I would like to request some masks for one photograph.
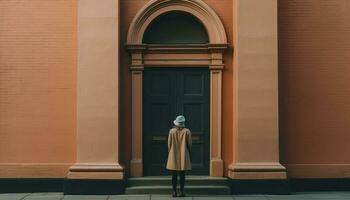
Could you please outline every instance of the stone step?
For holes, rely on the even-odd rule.
[[[186,176],[186,182],[185,186],[186,194],[191,194],[196,195],[200,194],[209,195],[230,195],[230,188],[228,179],[224,177],[195,176]],[[127,181],[126,194],[171,194],[172,190],[171,183],[171,176],[148,176],[146,177],[142,177],[128,178]]]
[[[204,195],[230,195],[230,187],[228,186],[220,186],[210,185],[208,186],[185,186],[185,193],[188,195],[199,195],[197,194]],[[172,187],[170,186],[161,186],[157,185],[159,186],[138,186],[128,187],[125,189],[125,193],[128,194],[169,194],[169,196],[172,192]]]
[[[146,177],[142,177],[128,178],[127,181],[127,187],[142,186],[157,186],[155,185],[164,186],[171,185],[171,177],[169,176],[157,176],[151,177],[153,176],[148,176]],[[228,186],[229,184],[228,179],[224,177],[219,177],[199,176],[186,176],[186,185],[189,186],[207,186],[211,185],[218,186]]]

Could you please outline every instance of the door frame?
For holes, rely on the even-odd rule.
[[[222,23],[216,13],[207,5],[202,0],[184,1],[166,1],[152,0],[142,8],[132,21],[129,29],[126,46],[131,55],[131,66],[130,64],[132,87],[132,155],[130,166],[130,175],[133,177],[143,176],[143,162],[142,158],[143,154],[142,140],[143,104],[143,69],[149,67],[200,67],[207,66],[210,71],[210,159],[209,172],[210,176],[224,176],[224,170],[221,147],[222,141],[222,118],[222,70],[224,69],[223,56],[224,51],[228,47],[225,30]],[[162,14],[171,11],[184,11],[192,14],[200,20],[207,29],[209,38],[209,44],[157,45],[143,44],[142,39],[144,32],[153,19]]]
[[[201,98],[200,102],[204,109],[203,108],[202,122],[204,123],[202,127],[203,134],[200,135],[203,149],[201,156],[203,156],[203,168],[199,168],[192,162],[192,169],[189,175],[202,175],[206,176],[209,175],[210,131],[209,114],[210,116],[210,74],[207,67],[186,68],[180,67],[173,68],[153,67],[149,67],[144,70],[143,89],[143,118],[143,155],[145,159],[143,159],[143,175],[150,176],[169,174],[169,172],[165,169],[166,159],[157,164],[161,164],[161,170],[157,165],[156,169],[146,165],[148,164],[152,164],[149,159],[156,152],[152,151],[149,151],[151,143],[156,141],[151,139],[155,136],[152,134],[146,134],[150,127],[146,128],[147,119],[150,118],[150,100],[155,98],[145,94],[147,91],[151,93],[152,82],[154,78],[154,75],[160,75],[168,74],[170,88],[167,89],[171,91],[168,97],[170,99],[170,104],[174,103],[172,108],[169,111],[174,118],[179,112],[179,101],[185,103],[189,103],[184,90],[184,74],[201,74],[203,83],[202,97],[193,96],[189,99],[196,99]],[[192,131],[193,126],[191,128],[193,145],[198,144],[196,139],[197,135],[195,130]],[[159,137],[156,142],[157,144],[161,139],[164,143],[163,144],[166,149],[167,138],[162,135],[160,140]],[[170,126],[168,128],[173,126],[172,120],[175,120],[170,118],[168,122]],[[178,93],[182,96],[183,100],[179,100]],[[159,103],[159,96],[155,100]],[[146,170],[155,170],[150,173]],[[163,133],[169,131],[164,129]],[[181,90],[182,87],[183,93],[179,93]],[[182,108],[183,114],[186,114]],[[165,153],[168,150],[163,149]],[[151,124],[149,120],[147,124]],[[171,116],[168,114],[167,118]]]

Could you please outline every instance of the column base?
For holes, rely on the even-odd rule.
[[[286,169],[285,167],[278,163],[234,163],[236,164],[231,164],[229,167],[228,176],[232,179],[285,179],[287,178]]]
[[[223,175],[223,160],[219,159],[214,159],[210,161],[210,176],[217,177],[222,177]]]
[[[75,164],[69,168],[69,172],[67,178],[70,179],[112,179],[123,180],[124,176],[123,167],[118,164]]]
[[[74,165],[69,168],[69,172],[67,178],[64,182],[63,190],[64,194],[76,195],[93,194],[120,194],[124,193],[125,187],[125,183],[124,176],[123,167],[118,164],[84,164],[79,163]]]
[[[277,163],[234,163],[229,166],[228,177],[229,175],[231,186],[231,190],[232,194],[289,194],[290,192],[289,184],[287,179],[286,170],[281,164]]]
[[[138,160],[131,160],[130,165],[130,173],[132,177],[139,177],[143,176],[143,163],[141,159],[136,159]]]

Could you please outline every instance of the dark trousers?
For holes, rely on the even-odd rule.
[[[180,189],[183,193],[185,181],[185,171],[177,171],[173,170],[172,173],[172,183],[173,191],[176,191],[178,176],[179,174],[180,178]]]

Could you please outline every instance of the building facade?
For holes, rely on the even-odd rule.
[[[234,191],[238,193],[246,191],[256,192],[256,188],[268,184],[266,191],[296,189],[307,182],[305,187],[318,188],[307,181],[316,181],[318,185],[333,183],[334,189],[345,188],[342,184],[350,174],[349,141],[350,91],[349,86],[350,36],[350,3],[346,0],[327,1],[323,0],[291,1],[263,0],[110,0],[14,1],[6,0],[0,2],[0,112],[0,184],[8,185],[27,180],[42,183],[48,181],[54,185],[63,185],[66,193],[83,193],[100,184],[107,184],[103,193],[123,193],[125,180],[131,177],[160,176],[169,173],[165,170],[167,133],[176,115],[184,114],[193,135],[192,170],[189,174],[216,177],[229,177]]]

